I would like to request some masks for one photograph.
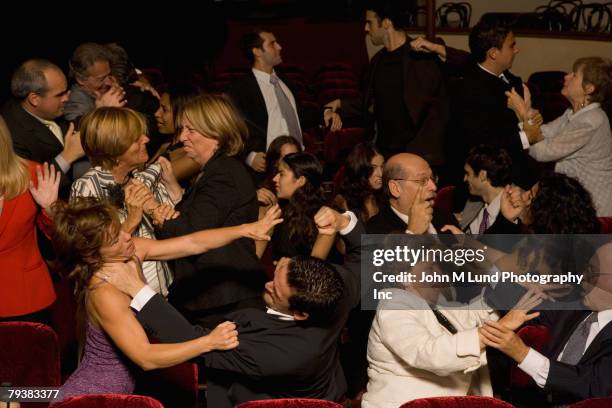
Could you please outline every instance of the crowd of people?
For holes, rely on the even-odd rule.
[[[512,403],[562,405],[593,397],[612,397],[610,344],[612,325],[611,243],[602,238],[578,267],[591,271],[582,286],[584,302],[570,310],[538,310],[559,297],[559,287],[507,284],[452,291],[427,283],[409,283],[391,288],[392,297],[379,302],[377,310],[362,310],[362,234],[408,234],[426,237],[441,234],[479,246],[492,234],[601,234],[599,218],[612,216],[612,131],[602,104],[612,95],[612,60],[591,55],[574,61],[561,89],[570,106],[562,116],[548,123],[532,105],[529,87],[509,71],[519,51],[512,28],[492,19],[481,20],[469,33],[469,52],[405,34],[408,21],[395,1],[372,1],[365,15],[365,31],[373,44],[383,46],[368,64],[362,97],[332,100],[318,109],[302,106],[289,81],[274,69],[282,62],[280,41],[266,28],[244,34],[240,45],[252,68],[222,95],[207,94],[192,84],[172,84],[156,91],[117,44],[82,43],[71,57],[69,79],[55,63],[33,57],[16,69],[11,82],[12,97],[0,110],[0,321],[32,321],[51,324],[50,309],[56,298],[51,277],[70,279],[74,286],[81,351],[78,369],[62,385],[60,398],[93,393],[133,393],[135,371],[167,367],[193,359],[206,369],[208,407],[231,407],[249,400],[295,397],[360,401],[363,407],[395,407],[417,398],[458,395],[479,395],[512,398]],[[304,147],[303,130],[321,125],[337,131],[344,123],[362,123],[369,139],[355,146],[342,163],[332,194],[324,190],[324,163]],[[527,273],[544,273],[553,266],[545,244],[543,257],[533,248],[498,248],[491,270],[524,269],[519,257],[533,260]],[[534,321],[549,328],[550,340],[544,351],[531,348],[515,333]],[[516,367],[534,379],[524,401],[508,392],[508,371]],[[435,205],[439,184],[454,185],[451,206]],[[440,297],[468,307],[437,308]],[[534,162],[554,162],[554,169],[545,170]],[[266,262],[274,262],[273,276],[266,276]],[[451,81],[447,72],[462,73]]]

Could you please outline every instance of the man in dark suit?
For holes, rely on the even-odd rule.
[[[583,399],[612,396],[612,384],[610,380],[612,372],[612,287],[612,245],[608,243],[598,249],[591,263],[591,270],[582,284],[585,294],[583,300],[584,306],[583,310],[542,310],[540,318],[529,323],[545,325],[549,330],[551,339],[546,345],[541,353],[525,345],[515,333],[494,322],[487,323],[484,327],[483,340],[488,346],[499,349],[518,363],[518,367],[533,378],[548,402],[556,406],[567,405]]]
[[[433,207],[437,187],[436,185],[437,179],[429,165],[424,159],[414,154],[406,153],[400,153],[390,158],[385,164],[383,171],[383,187],[386,195],[389,199],[388,204],[382,206],[378,214],[371,218],[366,225],[367,232],[371,234],[378,234],[401,233],[407,232],[416,234],[433,233],[438,233],[445,224],[455,225],[456,221],[452,215],[440,212]]]
[[[487,145],[478,145],[471,149],[465,162],[464,169],[464,180],[468,186],[469,192],[473,199],[468,200],[461,214],[459,225],[462,230],[472,235],[483,234],[495,223],[501,211],[502,197],[505,186],[511,184],[511,171],[512,161],[506,150]]]
[[[318,259],[308,257],[284,258],[278,263],[273,280],[266,284],[263,297],[268,309],[245,309],[228,314],[226,318],[235,322],[239,332],[239,346],[232,351],[207,353],[202,356],[209,382],[207,396],[209,407],[228,408],[245,401],[268,398],[299,397],[339,400],[346,390],[346,382],[338,358],[337,346],[340,333],[350,310],[357,305],[360,297],[361,225],[353,213],[340,214],[324,206],[314,217],[321,233],[340,233],[345,238],[347,253],[344,266],[332,265]],[[128,273],[117,273],[103,277],[132,297],[131,306],[138,311],[137,318],[148,332],[162,342],[174,342],[187,340],[206,334],[200,327],[192,326],[158,294],[154,293],[137,277]]]
[[[68,100],[70,93],[65,76],[59,67],[49,61],[40,59],[32,59],[23,63],[14,73],[11,82],[11,89],[14,99],[6,103],[0,111],[11,133],[15,152],[20,156],[26,159],[41,163],[46,162],[52,163],[62,174],[60,190],[60,197],[67,198],[72,179],[68,174],[72,164],[84,155],[78,132],[74,132],[72,126],[63,121],[57,121],[63,114],[65,104]]]
[[[340,128],[341,123],[337,114],[328,109],[323,111],[323,119],[318,109],[305,109],[295,97],[294,93],[285,81],[279,78],[274,70],[282,61],[281,53],[282,47],[277,41],[273,33],[264,29],[258,29],[244,35],[241,39],[241,47],[244,54],[252,65],[251,71],[231,85],[228,92],[234,104],[238,107],[246,121],[249,131],[249,136],[246,142],[246,163],[257,173],[265,173],[265,153],[270,143],[277,137],[283,135],[292,136],[303,144],[302,130],[311,127],[317,126],[322,120],[326,123],[332,123],[332,129]]]
[[[445,135],[448,118],[448,101],[446,87],[438,59],[434,56],[413,51],[410,47],[410,40],[403,29],[410,25],[405,1],[387,0],[385,1],[371,1],[366,7],[366,21],[365,30],[374,45],[385,45],[373,58],[369,65],[362,100],[343,99],[335,102],[334,108],[341,108],[343,119],[360,116],[366,119],[367,127],[372,131],[376,128],[376,144],[386,158],[401,152],[410,152],[421,156],[435,168],[445,163]]]

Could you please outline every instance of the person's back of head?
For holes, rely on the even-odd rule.
[[[113,75],[121,86],[125,86],[138,80],[138,75],[134,66],[125,49],[116,43],[104,44],[110,53],[111,58],[111,70]]]
[[[508,25],[504,24],[494,17],[484,17],[472,29],[469,35],[469,47],[472,55],[476,62],[481,63],[487,59],[487,52],[492,48],[502,49],[504,41],[511,31],[510,27]]]
[[[486,176],[492,187],[504,187],[512,182],[512,174],[511,170],[512,164],[512,159],[505,149],[491,146],[491,145],[482,144],[472,148],[468,154],[465,163],[471,167],[476,176],[483,170],[486,172]]]
[[[249,62],[252,66],[255,62],[255,57],[253,53],[253,48],[262,48],[264,41],[260,34],[266,32],[270,32],[270,30],[263,28],[256,28],[246,33],[241,37],[240,42],[240,49],[244,56]]]
[[[398,31],[404,30],[410,26],[417,7],[416,1],[412,0],[370,0],[366,2],[365,9],[375,12],[381,22],[385,19],[387,19],[393,24],[393,28]]]
[[[542,177],[538,183],[537,192],[530,206],[530,215],[531,223],[529,227],[532,232],[538,234],[596,234],[600,232],[600,226],[590,193],[585,189],[579,181],[572,177],[559,173],[551,173],[553,174]]]
[[[338,271],[330,264],[320,259],[308,256],[299,256],[291,259],[288,270],[287,279],[289,286],[293,289],[293,293],[289,298],[289,310],[308,314],[308,321],[315,324],[323,322],[333,317],[334,312],[337,308],[344,291],[344,283]]]

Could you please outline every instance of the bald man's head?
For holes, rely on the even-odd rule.
[[[432,170],[427,162],[421,157],[417,155],[409,153],[400,153],[391,157],[385,164],[383,172],[383,184],[384,190],[390,201],[391,205],[404,214],[408,215],[419,188],[424,188],[426,191],[426,198],[433,201],[435,197],[436,186],[433,180]]]

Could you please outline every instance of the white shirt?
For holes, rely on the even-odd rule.
[[[491,203],[487,204],[485,203],[484,207],[482,208],[475,219],[469,224],[470,231],[473,235],[477,235],[479,232],[480,225],[482,221],[484,213],[484,209],[487,209],[488,215],[488,227],[490,227],[495,221],[500,212],[501,201],[501,197],[502,193],[499,193],[492,201]]]
[[[538,386],[542,388],[545,386],[550,368],[550,360],[534,349],[530,348],[528,353],[522,363],[518,365],[519,368],[532,377]],[[612,321],[612,310],[606,310],[604,311],[597,312],[597,320],[591,324],[589,334],[585,346],[585,352],[596,336],[606,325]],[[562,352],[558,355],[557,362],[561,359],[566,346],[565,344]],[[588,317],[587,315],[583,321]]]
[[[288,126],[281,112],[276,95],[273,84],[269,83],[271,75],[265,72],[253,68],[252,71],[256,79],[264,99],[268,116],[267,136],[266,145],[266,149],[276,137],[284,135],[289,135],[289,131]],[[292,93],[282,80],[279,79],[280,87],[287,96],[297,115],[297,109],[295,99]],[[251,164],[254,158],[255,152],[249,152],[247,159],[247,164]]]
[[[523,149],[528,149],[530,145],[526,134],[523,130],[522,127],[522,123],[519,123],[519,134],[521,142]],[[480,64],[477,64],[479,68],[488,73],[499,78],[505,82],[505,83],[509,84],[509,80],[507,79],[503,73],[502,73],[498,75],[492,72],[484,67]]]
[[[404,222],[405,222],[407,226],[409,223],[409,216],[404,214],[400,212],[391,205],[390,206],[390,207],[395,214]],[[427,233],[432,234],[437,234],[437,232],[434,226],[430,223],[428,227],[428,229]],[[413,234],[413,232],[406,229],[406,233]]]

